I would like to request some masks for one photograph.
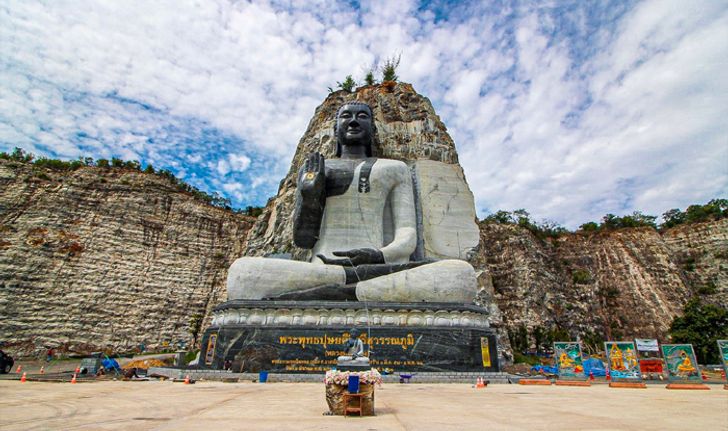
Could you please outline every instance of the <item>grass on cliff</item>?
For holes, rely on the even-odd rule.
[[[127,161],[116,158],[95,160],[90,157],[81,157],[76,160],[63,160],[40,157],[36,158],[34,154],[26,152],[22,149],[16,147],[12,153],[0,152],[0,159],[27,164],[31,164],[35,167],[64,172],[72,172],[84,167],[94,167],[104,169],[125,169],[159,176],[166,179],[174,185],[178,190],[191,195],[195,198],[212,206],[256,217],[262,212],[262,208],[258,207],[248,206],[244,209],[233,208],[229,199],[222,196],[216,192],[209,194],[193,186],[178,178],[168,169],[155,170],[151,163],[142,168],[141,162],[135,160]],[[42,179],[51,180],[44,172],[37,172],[36,176]]]

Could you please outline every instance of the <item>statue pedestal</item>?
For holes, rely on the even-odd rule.
[[[335,367],[339,356],[345,355],[344,343],[352,326],[361,330],[361,338],[369,353],[370,365],[375,368],[399,371],[450,371],[495,372],[499,371],[495,330],[489,326],[487,309],[469,304],[434,303],[350,302],[320,301],[257,301],[233,300],[222,304],[215,308],[212,324],[204,333],[201,344],[200,369],[221,369],[224,361],[231,360],[233,372],[250,372],[267,371],[297,373],[322,373]]]

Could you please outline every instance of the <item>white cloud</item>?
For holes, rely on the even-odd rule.
[[[216,169],[219,174],[223,176],[227,175],[230,171],[230,167],[229,163],[225,160],[219,160],[216,165]]]
[[[9,1],[0,7],[0,151],[17,146],[45,155],[139,158],[158,167],[171,167],[203,188],[225,192],[238,204],[263,203],[276,189],[298,141],[328,87],[352,73],[360,80],[364,67],[400,51],[403,55],[399,75],[432,101],[455,140],[479,209],[528,209],[536,218],[549,218],[573,227],[608,213],[625,213],[638,209],[656,214],[728,194],[727,76],[723,67],[728,56],[728,8],[719,2],[667,2],[572,4],[519,3],[515,6],[471,3],[426,10],[415,2],[363,1],[361,13],[348,3],[288,1],[167,1],[159,2],[100,2],[83,5],[61,2]]]
[[[250,166],[251,160],[250,158],[244,155],[240,154],[230,154],[229,156],[230,164],[231,168],[238,171],[245,171]]]

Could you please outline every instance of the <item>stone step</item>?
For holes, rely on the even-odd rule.
[[[466,372],[461,373],[453,372],[422,372],[420,373],[401,373],[413,376],[406,380],[406,383],[460,383],[475,384],[476,379],[480,377],[495,384],[517,382],[520,377],[501,372],[482,373]],[[147,372],[147,376],[162,376],[172,379],[182,378],[189,374],[192,379],[201,380],[225,381],[230,382],[235,380],[242,381],[258,381],[261,376],[257,373],[234,373],[228,370],[191,370],[161,367],[152,367]],[[324,374],[301,374],[279,373],[268,373],[267,382],[323,382]],[[383,383],[400,383],[400,373],[394,374],[382,375]]]

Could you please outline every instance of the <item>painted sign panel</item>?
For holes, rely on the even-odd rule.
[[[209,365],[213,363],[217,338],[217,334],[214,333],[209,336],[205,357],[205,364]]]
[[[640,351],[659,352],[658,340],[654,339],[641,339],[637,338],[635,341],[637,349]]]
[[[583,380],[585,377],[582,359],[581,347],[579,342],[554,342],[554,356],[558,373],[559,379],[576,379]]]
[[[605,348],[610,376],[613,381],[642,381],[638,356],[633,342],[605,342]]]
[[[648,358],[650,359],[640,358],[640,369],[643,375],[646,373],[662,374],[664,368],[662,359],[658,358]]]
[[[728,382],[728,340],[719,340],[717,341],[719,353],[723,366],[726,379]]]
[[[488,368],[492,366],[490,357],[490,353],[488,339],[487,337],[480,337],[481,345],[481,354],[483,366],[484,368]]]
[[[668,374],[669,381],[692,382],[702,382],[701,374],[697,363],[692,344],[662,344],[662,350],[663,356]]]

